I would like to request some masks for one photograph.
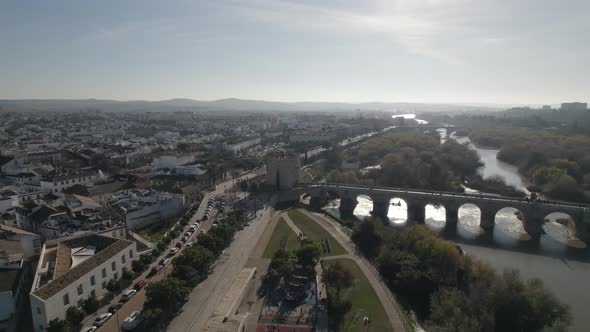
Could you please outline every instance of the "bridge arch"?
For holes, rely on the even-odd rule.
[[[446,216],[446,207],[441,203],[436,202],[432,202],[425,205],[425,223],[428,227],[437,232],[443,230],[447,223]]]
[[[493,238],[498,243],[512,246],[517,244],[520,240],[530,240],[531,236],[527,231],[525,227],[527,216],[523,211],[514,207],[508,206],[500,209],[495,213],[494,220]]]
[[[356,196],[356,201],[357,203],[353,213],[356,218],[360,220],[370,219],[374,208],[374,203],[373,199],[369,195],[361,194]]]
[[[403,225],[407,223],[408,217],[408,206],[407,201],[403,199],[398,197],[393,197],[389,199],[389,207],[387,217],[392,224],[397,225]]]
[[[459,206],[458,211],[458,216],[457,231],[460,236],[470,239],[474,239],[481,235],[484,232],[480,225],[481,225],[482,212],[479,206],[472,203],[464,203]]]
[[[586,248],[587,243],[578,237],[580,236],[574,217],[568,213],[559,211],[555,211],[546,214],[542,222],[542,228],[545,234],[543,243],[547,246],[559,246],[557,245],[579,248]]]

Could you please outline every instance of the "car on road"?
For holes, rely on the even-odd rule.
[[[143,317],[142,317],[140,312],[138,311],[133,311],[123,322],[121,326],[124,330],[131,330],[135,329],[143,320]]]
[[[85,327],[80,330],[80,332],[93,332],[97,330],[97,327],[95,326],[88,326],[90,327]]]
[[[185,237],[189,237],[191,234],[191,233],[187,231],[184,235]]]
[[[170,249],[169,254],[170,255],[174,255],[178,252],[179,248],[178,247],[174,247]]]
[[[163,265],[157,265],[153,266],[151,270],[151,274],[155,274],[159,272],[163,267]]]
[[[168,258],[163,258],[159,263],[160,266],[164,266],[171,260]]]
[[[177,242],[175,246],[175,247],[180,249],[182,247],[182,243],[181,242]]]
[[[112,314],[116,312],[121,308],[123,304],[121,303],[116,303],[109,306],[107,311]]]
[[[142,279],[138,281],[137,281],[134,286],[134,289],[138,290],[146,286],[148,282],[146,279]]]
[[[181,239],[182,242],[186,242],[188,239],[188,237],[187,236],[183,236]]]
[[[138,291],[134,289],[130,289],[123,292],[121,299],[123,301],[127,301],[133,297],[137,292]]]
[[[196,226],[191,226],[189,227],[189,231],[195,232],[194,231],[196,230]]]
[[[93,324],[95,327],[99,327],[103,325],[112,315],[112,313],[107,313],[104,313],[97,316]]]

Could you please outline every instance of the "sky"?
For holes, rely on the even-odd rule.
[[[332,0],[259,0],[163,1],[141,0],[64,1],[0,0],[0,99],[77,99],[158,100],[176,98],[208,100],[234,98],[286,101],[472,103],[510,104],[555,104],[565,101],[590,101],[590,1],[586,0]]]

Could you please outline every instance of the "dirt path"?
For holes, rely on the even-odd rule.
[[[393,295],[381,278],[378,272],[373,265],[364,258],[356,254],[356,248],[347,235],[342,232],[338,226],[321,214],[314,213],[301,209],[299,210],[305,214],[328,231],[348,252],[348,254],[322,258],[327,259],[349,258],[356,262],[360,269],[364,273],[380,300],[386,312],[394,331],[407,331],[401,312],[398,308],[398,304]]]

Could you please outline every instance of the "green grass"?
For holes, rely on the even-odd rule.
[[[305,183],[311,182],[316,179],[321,178],[326,174],[324,174],[326,159],[320,159],[311,164],[302,171],[300,173],[300,182]]]
[[[349,269],[353,277],[353,287],[341,291],[341,298],[344,300],[349,300],[351,304],[351,308],[344,317],[340,330],[345,331],[373,331],[377,332],[386,331],[393,331],[386,313],[379,299],[363,273],[354,261],[347,258],[328,260],[322,260],[322,267],[325,268],[337,262]],[[368,327],[363,326],[362,318],[366,316],[370,318],[370,323]]]
[[[321,226],[301,212],[297,210],[289,210],[288,214],[290,218],[295,224],[305,235],[308,238],[315,241],[320,241],[324,238],[327,238],[329,245],[330,243],[331,253],[323,256],[331,256],[345,254],[347,253],[345,249]]]
[[[267,258],[271,258],[277,250],[281,248],[281,245],[284,245],[284,249],[288,251],[292,251],[299,247],[299,241],[297,235],[285,221],[282,217],[278,221],[269,241],[268,242],[263,253],[263,257]]]
[[[169,231],[176,222],[178,221],[179,217],[174,217],[162,223],[157,223],[153,225],[143,229],[137,231],[138,234],[147,240],[151,242],[155,243],[159,241],[163,238],[165,233]]]

